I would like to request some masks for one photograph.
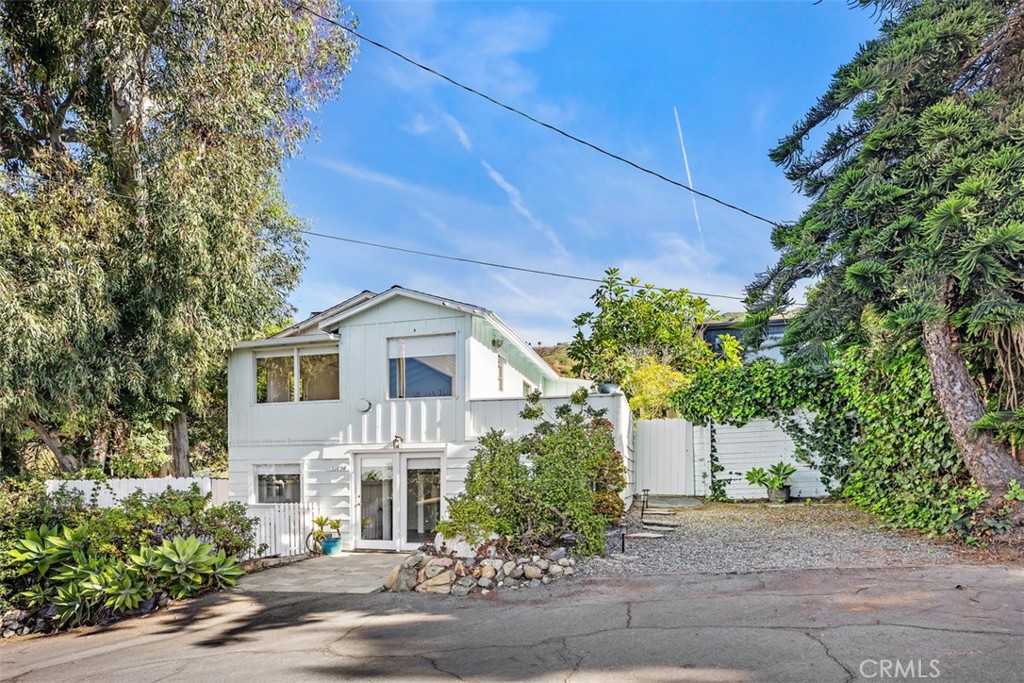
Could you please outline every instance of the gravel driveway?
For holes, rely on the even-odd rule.
[[[625,555],[619,554],[619,536],[609,538],[610,557],[592,559],[578,567],[578,573],[586,575],[606,573],[717,572],[741,572],[771,569],[795,569],[941,565],[957,561],[956,548],[947,542],[927,539],[917,534],[880,529],[877,518],[844,504],[783,505],[706,503],[696,508],[675,510],[671,516],[647,517],[647,521],[662,520],[679,526],[659,539],[628,539]],[[629,532],[642,531],[638,514],[631,513],[625,518]]]

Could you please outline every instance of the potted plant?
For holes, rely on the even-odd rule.
[[[790,498],[790,487],[787,481],[797,470],[793,465],[781,461],[771,466],[768,470],[758,467],[753,468],[744,474],[746,479],[752,486],[764,486],[767,490],[769,502],[787,502]]]
[[[340,519],[331,519],[321,515],[315,518],[313,522],[316,527],[312,533],[313,539],[318,546],[321,552],[326,555],[338,555],[341,551],[341,546],[340,529],[342,522]]]

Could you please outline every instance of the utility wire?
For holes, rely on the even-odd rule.
[[[459,81],[396,50],[378,41],[369,38],[343,23],[322,14],[300,3],[294,3],[295,7],[340,28],[359,39],[391,54],[402,60],[459,88],[564,137],[589,148],[599,153],[696,195],[775,227],[780,226],[777,222],[690,186],[597,145],[537,118]]]
[[[339,236],[307,229],[299,228],[296,232],[313,237],[414,255],[519,272],[571,280],[595,283],[603,283],[604,279],[486,261],[388,244]],[[97,190],[109,196],[133,200],[137,199],[132,196],[75,182],[65,182],[69,184],[89,190]],[[0,169],[0,173],[37,182],[58,182],[51,179]],[[688,290],[692,295],[743,301],[744,297],[733,295]],[[207,212],[217,217],[242,222],[259,227],[263,224],[253,220],[216,212]],[[637,285],[625,284],[625,286],[637,289],[645,289],[646,285]],[[153,203],[171,207],[169,203],[156,200],[149,200]]]

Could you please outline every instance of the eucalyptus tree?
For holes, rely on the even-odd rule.
[[[972,477],[993,494],[1004,492],[1010,479],[1024,480],[1024,472],[1005,442],[992,432],[974,427],[990,411],[1006,414],[1020,408],[1024,384],[1024,11],[1020,0],[914,0],[862,3],[885,13],[878,37],[863,46],[850,63],[838,69],[827,92],[770,154],[813,203],[795,224],[777,227],[771,235],[780,259],[747,288],[752,319],[763,324],[771,313],[786,305],[792,287],[803,278],[818,278],[786,338],[796,352],[820,342],[850,342],[864,339],[863,319],[881,319],[890,327],[917,340],[927,358],[934,392]],[[829,132],[818,149],[806,150],[808,135],[825,127]]]
[[[177,474],[188,473],[185,414],[203,400],[208,377],[221,363],[230,344],[289,314],[287,295],[298,281],[306,247],[279,188],[282,163],[313,130],[311,112],[337,95],[354,53],[354,43],[343,29],[323,22],[299,5],[275,0],[31,0],[0,3],[0,141],[4,170],[0,195],[0,368],[0,421],[6,429],[30,426],[56,455],[63,469],[76,469],[83,453],[68,453],[67,443],[82,438],[101,454],[106,423],[120,418],[159,420],[170,424]],[[347,10],[334,0],[303,0],[315,12],[351,23]]]

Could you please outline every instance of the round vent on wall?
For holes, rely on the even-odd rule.
[[[359,411],[364,413],[369,411],[371,409],[372,405],[367,399],[363,398],[357,403]]]

